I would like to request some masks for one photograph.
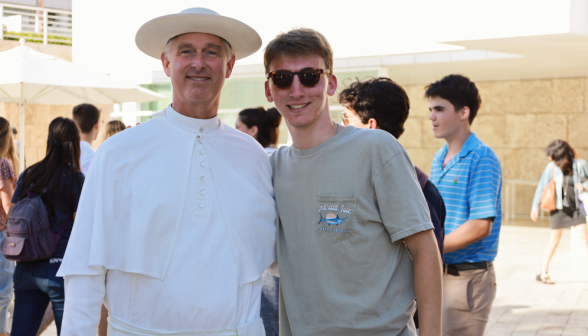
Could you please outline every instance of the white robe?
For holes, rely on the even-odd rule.
[[[72,234],[59,275],[66,277],[66,310],[64,318],[64,331],[71,330],[72,334],[93,329],[97,319],[91,320],[106,290],[106,303],[111,311],[113,321],[134,326],[141,330],[157,330],[164,333],[234,328],[259,316],[260,273],[275,259],[275,206],[271,181],[271,169],[264,150],[251,138],[220,123],[218,118],[206,121],[184,117],[169,107],[152,120],[118,134],[104,143],[97,152],[85,182]],[[80,328],[68,328],[67,323],[77,324]],[[72,300],[82,308],[73,307]]]

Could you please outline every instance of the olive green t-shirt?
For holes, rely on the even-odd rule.
[[[280,335],[304,336],[309,335],[416,335],[412,318],[415,308],[415,296],[412,262],[402,239],[419,232],[433,229],[427,205],[417,180],[414,168],[405,150],[394,137],[383,131],[358,129],[348,126],[339,133],[317,147],[302,150],[292,147],[282,147],[270,157],[274,172],[274,187],[278,211],[277,250],[281,281],[280,310]]]

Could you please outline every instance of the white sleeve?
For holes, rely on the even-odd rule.
[[[101,308],[105,293],[105,273],[97,275],[70,275],[64,277],[65,293],[65,306],[61,334],[63,336],[95,336],[101,315]]]

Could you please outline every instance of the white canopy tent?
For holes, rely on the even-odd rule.
[[[24,171],[25,125],[25,106],[32,103],[39,104],[78,104],[82,103],[99,104],[120,104],[124,102],[140,102],[153,101],[167,97],[136,85],[118,82],[108,76],[94,74],[79,68],[67,61],[57,57],[38,52],[24,45],[24,39],[20,39],[20,46],[4,52],[0,52],[0,102],[16,103],[20,108],[20,171]]]

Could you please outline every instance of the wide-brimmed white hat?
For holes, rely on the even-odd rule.
[[[136,44],[141,51],[150,56],[159,59],[169,39],[182,34],[195,32],[216,35],[226,40],[231,46],[232,50],[235,54],[236,59],[241,59],[254,53],[261,47],[262,41],[260,37],[256,31],[247,25],[235,19],[223,16],[214,11],[204,8],[189,8],[177,14],[162,16],[151,20],[144,24],[138,31],[135,38]]]

